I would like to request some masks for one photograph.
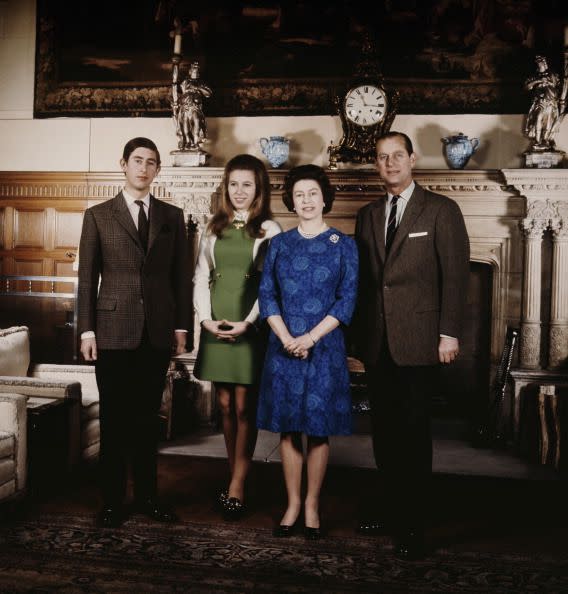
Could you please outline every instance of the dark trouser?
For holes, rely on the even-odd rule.
[[[157,491],[157,461],[158,417],[165,380],[170,358],[170,350],[152,348],[145,334],[139,347],[133,350],[99,350],[96,365],[96,374],[100,400],[100,468],[102,497],[105,505],[117,505],[124,503],[129,462],[131,464],[135,499],[155,498]]]
[[[377,366],[367,370],[368,388],[370,397],[374,455],[386,496],[384,515],[393,519],[398,528],[421,527],[429,504],[429,492],[432,469],[432,443],[430,419],[430,403],[432,391],[437,379],[438,366],[399,367],[392,359],[388,348],[383,348]]]

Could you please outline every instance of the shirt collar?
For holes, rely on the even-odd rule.
[[[400,198],[408,202],[411,197],[416,185],[414,181],[411,181],[410,185],[404,190],[399,194]],[[389,193],[388,194],[388,203],[390,204],[392,200],[393,194]]]
[[[128,194],[128,193],[125,188],[124,190],[123,188],[122,192],[125,199],[128,207],[131,207],[137,199]],[[143,201],[147,209],[149,209],[150,199],[150,193],[149,193],[144,196],[144,197],[139,200]]]

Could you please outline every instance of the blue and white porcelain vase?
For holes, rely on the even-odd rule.
[[[441,138],[441,140],[444,144],[444,153],[451,169],[463,169],[466,165],[470,158],[475,152],[479,144],[479,140],[475,138],[470,139],[461,132],[457,135]]]
[[[273,168],[277,168],[285,163],[289,156],[289,140],[282,136],[271,136],[268,138],[260,138],[259,141],[260,146],[263,153],[266,157]]]

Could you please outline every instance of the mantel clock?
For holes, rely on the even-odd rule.
[[[382,134],[388,131],[396,114],[399,96],[397,91],[388,92],[383,83],[383,78],[379,70],[372,43],[367,39],[363,46],[363,56],[361,61],[357,66],[351,85],[342,97],[336,97],[336,108],[339,114],[343,130],[343,136],[337,145],[332,143],[328,149],[330,157],[329,169],[336,169],[339,163],[350,163],[356,165],[374,163],[376,156],[375,152],[376,139]]]

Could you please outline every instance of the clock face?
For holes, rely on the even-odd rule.
[[[384,118],[387,108],[387,99],[384,91],[375,86],[364,84],[351,89],[346,96],[344,106],[345,115],[352,123],[365,127],[374,125],[378,123]]]

